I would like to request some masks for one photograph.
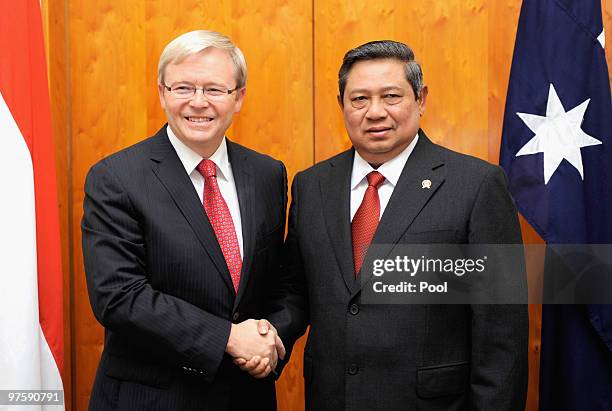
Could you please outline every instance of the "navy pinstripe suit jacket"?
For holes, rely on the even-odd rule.
[[[90,409],[163,410],[239,409],[255,398],[263,409],[276,409],[273,379],[256,380],[233,365],[225,350],[232,322],[237,323],[249,318],[263,318],[270,309],[269,289],[277,282],[280,251],[284,235],[287,194],[286,170],[281,162],[228,141],[228,154],[235,180],[241,214],[244,245],[244,258],[239,289],[235,295],[228,269],[214,233],[195,190],[168,138],[164,126],[156,135],[104,159],[92,167],[86,179],[82,231],[83,251],[89,295],[94,314],[105,329],[104,349],[90,399]]]

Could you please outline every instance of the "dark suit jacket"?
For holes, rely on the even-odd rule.
[[[479,410],[488,411],[523,410],[527,385],[527,355],[528,321],[526,305],[385,305],[361,304],[361,283],[355,280],[351,244],[350,217],[350,181],[354,152],[350,150],[299,173],[293,182],[285,265],[286,289],[306,296],[300,301],[287,299],[270,318],[289,345],[303,331],[307,318],[311,326],[304,356],[304,372],[307,410],[428,410]],[[521,243],[521,235],[515,207],[506,187],[505,177],[500,168],[475,158],[453,152],[434,144],[420,131],[419,141],[407,162],[381,219],[373,240],[374,244],[472,243]],[[424,178],[432,181],[430,190],[421,188]],[[518,281],[524,288],[525,279],[523,275]]]
[[[276,282],[285,225],[286,207],[286,172],[282,163],[227,140],[228,154],[235,180],[241,214],[244,252],[240,286],[236,297],[225,260],[199,198],[175,151],[169,141],[164,127],[153,137],[104,159],[92,167],[85,182],[84,216],[82,222],[83,250],[89,295],[94,314],[105,329],[104,349],[90,400],[91,410],[123,409],[128,410],[213,410],[238,409],[247,398],[256,398],[265,409],[276,409],[273,379],[255,380],[234,366],[225,351],[231,324],[250,318],[263,318],[268,311],[268,289]]]

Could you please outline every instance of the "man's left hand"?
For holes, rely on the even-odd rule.
[[[248,360],[244,358],[235,358],[234,363],[243,371],[247,372],[255,378],[264,378],[270,374],[270,372],[275,370],[277,363],[275,362],[270,364],[268,357],[263,359],[259,356],[255,356]],[[275,341],[278,357],[282,360],[285,358],[286,352],[284,345],[275,328],[265,319],[261,319],[258,323],[258,332],[262,335],[266,335],[272,329],[276,335]]]

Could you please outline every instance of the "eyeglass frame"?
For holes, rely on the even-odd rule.
[[[223,94],[210,96],[206,94],[206,90],[215,89],[215,87],[202,87],[190,86],[188,87],[184,85],[182,86],[169,86],[162,82],[161,86],[166,90],[170,92],[175,98],[182,99],[191,99],[195,97],[198,90],[202,90],[204,98],[215,100],[215,98],[225,97],[232,94],[236,91],[241,89],[242,87],[237,86],[233,89],[222,90],[217,87],[216,89]],[[193,88],[193,94],[183,96],[176,94],[176,92],[173,93],[173,89],[175,89],[179,87]]]

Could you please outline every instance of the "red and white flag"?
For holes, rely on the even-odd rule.
[[[51,119],[40,5],[38,0],[0,0],[0,251],[0,390],[62,390],[63,386],[60,372],[63,368],[63,347],[62,280],[54,150],[51,132]],[[40,406],[22,406],[18,409],[45,409]],[[55,411],[61,407],[51,406]]]

